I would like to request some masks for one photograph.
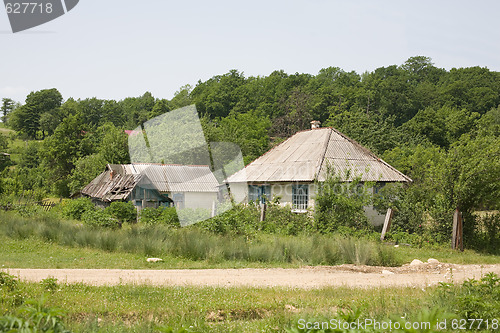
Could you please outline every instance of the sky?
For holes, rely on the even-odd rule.
[[[401,65],[410,57],[420,55],[431,57],[435,66],[446,69],[479,66],[500,72],[500,1],[423,0],[419,1],[306,0],[202,1],[138,0],[81,0],[77,6],[62,17],[24,32],[12,33],[5,9],[0,8],[0,98],[7,97],[23,102],[28,93],[42,89],[57,88],[65,98],[98,98],[119,100],[127,97],[138,96],[149,90],[156,98],[171,99],[179,88],[236,69],[248,76],[266,76],[275,70],[283,70],[288,73],[304,73],[317,74],[320,69],[332,66],[360,73],[392,65]]]

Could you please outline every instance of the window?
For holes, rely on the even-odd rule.
[[[265,203],[266,199],[270,199],[271,197],[271,190],[270,185],[262,185],[258,186],[254,185],[249,185],[248,192],[248,194],[249,202],[253,202],[257,201],[261,203]]]
[[[293,209],[300,210],[306,210],[308,206],[308,185],[293,185],[292,188],[292,205]]]
[[[175,207],[180,208],[178,209],[183,209],[185,206],[185,200],[184,193],[174,193],[173,196],[173,200]]]

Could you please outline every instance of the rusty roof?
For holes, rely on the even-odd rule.
[[[356,177],[360,176],[362,181],[397,182],[411,182],[410,178],[406,176],[379,158],[368,149],[333,128],[320,128],[299,132],[294,135],[227,179],[227,183],[248,182],[262,183],[277,182],[291,182],[298,181],[311,182],[315,180],[324,181],[328,167],[345,181],[349,181]],[[350,170],[350,176],[346,177],[346,170]]]
[[[138,183],[142,176],[139,174],[112,174],[112,170],[106,170],[89,183],[88,185],[84,187],[81,193],[88,196],[101,199],[103,201],[109,202],[119,200],[123,200],[127,198]]]
[[[161,193],[172,192],[217,192],[219,184],[208,166],[163,165],[162,164],[140,163],[142,164],[108,164],[106,170],[98,176],[82,190],[82,194],[86,195],[106,201],[123,200],[127,198],[135,187],[139,185],[144,188],[155,189]]]

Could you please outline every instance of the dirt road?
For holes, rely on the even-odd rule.
[[[105,269],[12,269],[4,270],[24,280],[37,282],[48,277],[54,277],[64,283],[83,283],[93,285],[148,284],[163,286],[201,286],[238,287],[242,286],[261,287],[318,288],[332,286],[363,287],[408,286],[423,287],[449,281],[459,282],[469,278],[479,278],[488,272],[494,272],[500,276],[500,264],[494,265],[477,265],[431,264],[424,264],[413,266],[407,265],[395,268],[346,265],[336,266],[308,267],[296,269],[282,269],[278,268],[262,269],[215,269],[173,270],[127,270]]]

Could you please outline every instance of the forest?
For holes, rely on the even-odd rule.
[[[309,129],[311,120],[320,120],[323,127],[331,126],[370,149],[381,158],[411,178],[413,182],[407,186],[386,186],[374,203],[382,211],[389,206],[396,210],[394,225],[404,231],[438,241],[448,241],[451,230],[451,217],[456,207],[463,211],[465,244],[491,249],[497,248],[500,233],[500,73],[481,67],[443,69],[435,67],[430,57],[416,56],[399,65],[392,65],[363,73],[347,72],[337,67],[323,68],[315,75],[274,71],[267,76],[247,77],[237,69],[179,89],[171,100],[155,98],[149,91],[138,97],[128,97],[120,101],[91,98],[76,100],[70,96],[64,96],[55,88],[31,92],[23,102],[3,97],[1,106],[3,126],[0,138],[0,152],[10,153],[10,159],[4,158],[0,167],[0,205],[4,206],[17,200],[29,191],[38,199],[50,197],[65,198],[78,191],[102,171],[107,163],[128,163],[130,159],[125,130],[133,130],[148,120],[175,109],[194,104],[198,110],[207,142],[224,141],[240,145],[246,165],[298,131]]]

